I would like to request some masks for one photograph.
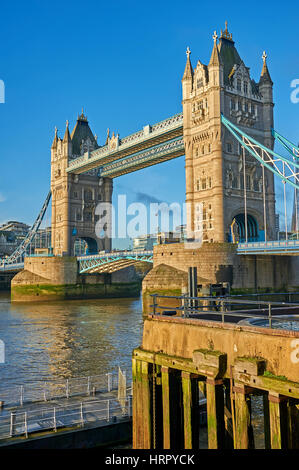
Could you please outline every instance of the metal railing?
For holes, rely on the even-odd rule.
[[[99,393],[109,392],[118,389],[118,371],[116,370],[101,375],[85,377],[78,377],[56,381],[33,382],[28,384],[18,385],[8,388],[0,388],[0,405],[21,406],[26,403],[55,400],[62,398],[68,398],[78,396],[93,396]],[[126,372],[128,380],[130,372]]]
[[[49,431],[56,431],[60,428],[80,427],[97,424],[114,423],[121,419],[132,417],[132,397],[128,396],[119,400],[119,402],[114,399],[96,400],[88,402],[80,402],[69,404],[58,405],[50,407],[32,410],[30,409],[23,412],[13,412],[5,416],[0,417],[0,439],[6,439],[11,437],[22,436],[28,437],[29,433]]]
[[[241,254],[246,252],[250,253],[255,252],[285,252],[292,251],[290,252],[299,251],[299,240],[274,240],[276,241],[250,242],[243,242],[239,243],[237,248],[237,252]]]
[[[275,302],[256,300],[243,300],[232,297],[217,297],[213,296],[191,297],[187,295],[175,296],[171,296],[152,294],[153,302],[151,306],[153,315],[171,316],[179,312],[183,318],[197,318],[201,315],[209,316],[211,320],[219,321],[220,316],[222,324],[226,321],[227,317],[234,318],[248,318],[257,317],[261,319],[266,319],[269,323],[269,327],[272,328],[273,318],[284,311],[289,314],[290,312],[299,313],[299,303]],[[157,301],[158,298],[169,299],[177,299],[181,306],[159,305]],[[247,309],[239,307],[247,306]],[[215,320],[215,315],[219,318]]]

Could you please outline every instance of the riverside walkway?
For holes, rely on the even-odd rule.
[[[127,387],[127,374],[119,369],[118,373],[114,372],[97,376],[69,379],[63,382],[36,383],[31,385],[14,387],[9,390],[0,390],[0,394],[2,407],[0,411],[0,445],[5,443],[12,438],[23,438],[34,437],[34,433],[52,433],[61,430],[89,426],[104,425],[108,423],[116,423],[120,420],[131,420],[131,386]]]

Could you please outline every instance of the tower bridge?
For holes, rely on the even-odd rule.
[[[186,202],[190,210],[187,230],[193,234],[200,233],[203,242],[213,248],[222,244],[227,252],[231,250],[241,258],[263,255],[290,254],[298,253],[299,245],[298,240],[287,240],[287,216],[285,212],[286,243],[276,242],[274,175],[284,187],[284,205],[287,212],[285,187],[290,184],[294,189],[297,203],[296,193],[299,188],[299,148],[274,130],[273,107],[273,84],[268,67],[266,53],[262,57],[262,69],[259,81],[255,81],[238,52],[233,39],[226,26],[219,37],[214,33],[211,57],[207,65],[198,60],[193,67],[190,56],[191,50],[187,48],[187,58],[182,81],[182,111],[158,123],[146,125],[135,133],[126,137],[108,133],[105,144],[100,147],[82,109],[72,133],[67,122],[64,138],[60,138],[56,129],[51,149],[52,241],[53,257],[74,256],[74,244],[77,239],[82,239],[87,243],[89,255],[95,255],[93,259],[79,258],[79,272],[109,272],[134,263],[136,258],[128,253],[116,259],[111,250],[110,226],[105,228],[106,237],[100,239],[95,236],[95,226],[99,218],[95,210],[98,205],[112,202],[113,179],[129,173],[185,155]],[[155,248],[153,258],[146,260],[157,266],[167,259],[170,266],[185,270],[187,265],[178,261],[182,249],[173,246],[168,256],[164,248]],[[45,205],[27,239],[16,253],[5,264],[22,263],[44,212]],[[283,156],[274,149],[275,140],[289,156]],[[193,251],[185,247],[184,256],[189,258]],[[104,257],[96,254],[103,250],[107,253]],[[218,265],[214,262],[214,281]],[[202,215],[198,210],[199,206],[203,207]],[[296,219],[296,230],[298,235],[298,224]],[[50,203],[48,195],[46,206]],[[229,261],[230,266],[236,262]]]

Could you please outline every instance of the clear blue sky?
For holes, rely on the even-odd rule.
[[[153,123],[181,111],[181,81],[186,59],[185,50],[188,45],[192,52],[191,58],[194,66],[198,59],[208,64],[212,46],[212,34],[215,29],[219,32],[226,19],[241,57],[250,68],[254,78],[258,80],[262,65],[261,57],[263,50],[267,51],[269,69],[274,82],[275,110],[275,128],[295,142],[299,140],[299,106],[290,102],[290,82],[299,76],[298,31],[299,3],[290,1],[279,6],[277,2],[267,1],[249,5],[238,2],[162,1],[141,2],[135,1],[84,1],[29,0],[1,3],[0,57],[0,77],[6,84],[6,102],[0,106],[0,223],[10,219],[33,223],[50,185],[50,149],[55,124],[63,135],[67,118],[73,128],[78,113],[84,105],[92,130],[99,136],[99,143],[103,144],[108,127],[124,136],[137,130],[148,123]],[[135,192],[142,192],[161,200],[183,202],[185,195],[184,157],[115,180],[115,194],[127,191],[131,200],[135,199]]]

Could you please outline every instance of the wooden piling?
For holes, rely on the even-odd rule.
[[[141,383],[142,405],[142,410],[143,432],[143,449],[150,449],[152,444],[152,416],[151,401],[150,380],[150,376],[149,372],[150,364],[146,362],[142,361],[141,366]]]
[[[251,405],[250,400],[249,391],[245,385],[237,383],[239,384],[234,386],[233,390],[235,394],[235,398],[234,402],[235,406],[235,429],[234,444],[236,449],[248,449],[254,447],[253,436],[253,431],[251,423]]]
[[[184,427],[184,449],[199,449],[199,400],[198,377],[193,374],[183,371],[182,374],[183,407]]]
[[[268,398],[269,402],[270,429],[271,441],[271,449],[286,449],[287,447],[288,426],[287,425],[287,397],[284,397],[276,393],[269,392]]]
[[[225,431],[224,424],[224,396],[223,381],[207,378],[206,383],[207,412],[208,436],[208,445],[209,449],[224,449],[224,435]]]

